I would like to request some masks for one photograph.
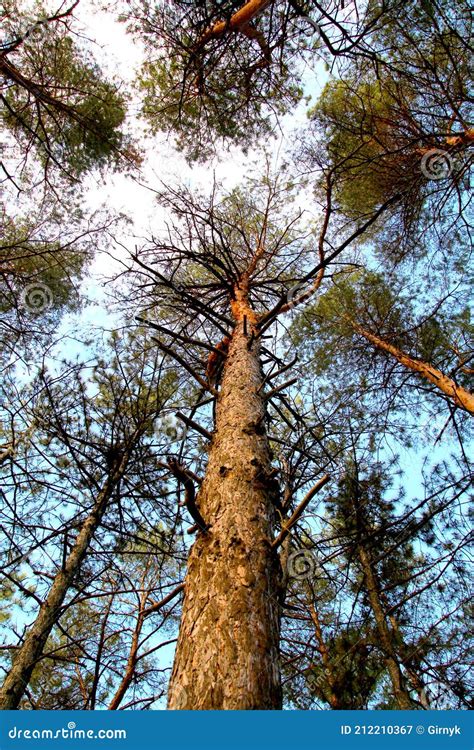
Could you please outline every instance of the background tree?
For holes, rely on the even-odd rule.
[[[5,36],[0,57],[0,68],[3,79],[2,118],[17,143],[24,161],[33,149],[39,158],[47,180],[51,168],[69,179],[74,179],[83,172],[108,161],[132,156],[130,144],[123,131],[126,110],[125,97],[119,92],[117,84],[105,79],[92,57],[75,37],[73,12],[78,2],[49,11],[37,2],[28,14],[13,0],[6,3],[2,22]],[[15,178],[12,170],[5,161],[3,168],[6,177]]]
[[[412,302],[414,287],[399,274],[398,280],[388,277],[386,281],[380,273],[358,271],[337,281],[313,306],[309,305],[303,310],[294,326],[295,339],[314,364],[315,372],[322,373],[330,362],[337,362],[341,373],[360,373],[366,382],[377,383],[382,391],[389,392],[397,391],[397,402],[401,405],[404,393],[410,396],[410,409],[429,394],[443,398],[452,414],[456,408],[472,414],[474,402],[470,389],[472,382],[472,359],[470,311],[466,304],[460,281],[457,296],[448,294],[426,315]]]
[[[173,539],[164,528],[158,530],[154,538],[143,529],[138,532],[146,542],[137,544],[131,541],[124,543],[122,552],[110,559],[108,567],[100,571],[92,587],[78,591],[65,609],[60,622],[53,630],[45,646],[43,654],[32,675],[20,708],[92,710],[100,707],[116,710],[120,708],[145,708],[152,706],[166,694],[166,661],[160,660],[161,651],[175,640],[176,616],[173,611],[180,602],[174,589],[158,602],[154,598],[166,584],[169,577],[173,578],[174,556],[169,556],[173,548]],[[166,554],[164,541],[168,544]]]
[[[341,74],[355,66],[378,78],[382,74],[395,75],[416,87],[422,80],[422,90],[430,91],[434,69],[436,80],[449,95],[440,105],[451,110],[445,124],[450,132],[453,125],[462,122],[462,131],[469,142],[469,129],[460,117],[459,90],[468,99],[465,74],[468,57],[468,37],[471,20],[464,4],[460,1],[448,7],[444,0],[420,6],[417,2],[402,3],[398,0],[378,3],[300,2],[293,0],[249,0],[241,3],[198,3],[178,2],[152,9],[145,3],[137,2],[128,7],[125,14],[131,28],[146,43],[147,57],[140,80],[145,93],[144,113],[153,128],[173,128],[178,136],[178,144],[193,158],[208,154],[215,146],[213,138],[227,137],[247,149],[256,136],[267,136],[275,128],[275,118],[295,105],[302,97],[301,82],[303,71],[320,74],[323,61]]]
[[[110,568],[110,555],[121,549],[128,534],[137,542],[148,525],[154,532],[142,541],[155,553],[165,554],[169,548],[164,528],[175,528],[173,517],[168,516],[164,499],[161,534],[158,527],[159,518],[146,512],[147,504],[153,508],[157,502],[157,469],[152,440],[154,422],[173,382],[172,373],[161,372],[160,358],[149,356],[150,350],[144,339],[140,339],[141,355],[137,356],[137,342],[130,339],[123,345],[115,336],[108,367],[101,358],[83,367],[70,366],[57,376],[42,370],[37,383],[18,400],[5,405],[5,415],[13,422],[29,421],[34,430],[29,432],[29,440],[19,441],[2,466],[5,476],[2,492],[4,506],[3,525],[6,545],[5,576],[36,604],[33,622],[24,631],[14,649],[14,658],[1,690],[2,708],[15,708],[20,701],[52,631],[70,606],[80,602],[84,591],[92,587],[85,600],[97,595],[95,580]],[[14,569],[20,559],[29,563],[31,580],[19,578]],[[83,378],[88,366],[94,376],[87,381]],[[50,499],[55,496],[60,509]],[[72,624],[77,629],[77,621],[73,617]]]
[[[459,659],[459,672],[465,672],[469,658],[459,638],[459,623],[466,615],[465,607],[470,594],[459,578],[467,562],[466,554],[469,535],[463,510],[458,505],[459,497],[465,493],[469,480],[447,482],[446,468],[438,467],[435,481],[422,498],[402,497],[395,467],[366,461],[359,446],[336,487],[293,533],[298,543],[291,559],[286,618],[290,624],[283,628],[283,661],[289,701],[298,708],[309,708],[326,703],[333,709],[376,708],[440,708],[448,705],[469,706],[469,681],[463,681],[463,690],[459,694],[456,678],[439,676],[440,642],[446,650],[442,658],[449,662]],[[460,533],[452,532],[454,515]]]
[[[31,195],[22,203],[20,210],[9,216],[5,208],[1,219],[4,233],[0,242],[0,282],[2,319],[0,325],[0,339],[2,346],[0,362],[5,366],[33,356],[33,352],[43,352],[46,342],[51,346],[52,331],[56,330],[64,313],[78,313],[87,300],[81,289],[92,260],[110,238],[114,228],[123,220],[101,210],[89,215],[81,208],[76,196],[64,197],[62,206],[49,191],[39,202]]]

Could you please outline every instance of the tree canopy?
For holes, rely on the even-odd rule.
[[[470,170],[474,143],[471,72],[472,18],[464,1],[252,0],[97,3],[91,8],[76,2],[21,5],[9,0],[4,6],[0,62],[5,148],[2,157],[2,238],[0,242],[0,552],[3,574],[0,585],[1,709],[330,709],[466,709],[473,706],[470,670],[469,505],[472,495],[473,370]]]

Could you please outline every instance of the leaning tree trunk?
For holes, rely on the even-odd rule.
[[[361,335],[378,349],[392,356],[399,362],[406,367],[434,385],[456,405],[471,414],[474,414],[474,394],[459,385],[451,378],[430,364],[418,359],[411,357],[393,345],[376,335],[367,330],[351,319],[349,321],[355,331]]]
[[[169,709],[280,709],[282,700],[279,661],[280,609],[280,565],[277,553],[271,546],[275,520],[274,493],[270,477],[271,455],[265,429],[265,409],[259,353],[259,339],[253,339],[254,324],[249,313],[244,323],[241,316],[234,330],[225,364],[216,412],[216,428],[210,446],[208,468],[197,499],[201,515],[210,527],[207,533],[199,533],[189,557],[181,624],[169,692]]]
[[[11,710],[17,708],[28,686],[33,670],[43,653],[44,647],[53,627],[60,618],[65,597],[88,551],[93,536],[100,524],[114,489],[125,471],[129,455],[123,456],[101,490],[90,513],[83,522],[74,545],[61,568],[56,574],[52,585],[44,601],[34,622],[29,629],[21,646],[16,651],[11,668],[0,690],[0,710]]]

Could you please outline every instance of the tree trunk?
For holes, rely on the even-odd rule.
[[[430,710],[431,706],[428,698],[423,680],[416,670],[413,666],[408,650],[399,626],[398,622],[392,613],[389,618],[394,635],[395,635],[401,651],[400,658],[406,672],[408,679],[412,686],[417,693],[420,705],[426,710]]]
[[[376,624],[381,646],[385,656],[385,661],[392,685],[395,699],[400,709],[413,709],[413,703],[408,692],[405,687],[396,652],[393,646],[392,635],[387,624],[383,607],[381,601],[378,583],[368,554],[363,545],[357,545],[357,551],[366,583],[367,593]]]
[[[340,710],[344,708],[336,689],[336,680],[332,666],[332,662],[330,654],[324,639],[318,613],[313,602],[310,606],[310,614],[315,630],[315,634],[317,643],[317,647],[320,654],[328,688],[328,700],[330,705],[333,710]]]
[[[454,381],[439,370],[431,365],[421,360],[411,357],[383,339],[368,331],[351,319],[349,319],[351,324],[355,331],[361,335],[378,349],[391,355],[407,368],[417,373],[434,385],[459,407],[474,415],[474,394],[458,385]]]
[[[231,306],[237,321],[225,363],[216,412],[216,427],[209,450],[209,463],[197,500],[201,515],[210,527],[207,533],[200,533],[190,553],[179,636],[169,691],[169,709],[280,709],[282,700],[279,661],[280,610],[279,598],[281,573],[277,552],[271,547],[275,517],[275,492],[269,478],[271,456],[265,429],[265,409],[259,353],[260,339],[252,339],[251,334],[256,332],[253,312],[237,301]]]
[[[56,574],[50,590],[40,609],[36,619],[29,629],[22,644],[15,653],[12,666],[0,690],[0,710],[11,710],[17,708],[28,685],[33,670],[43,653],[44,647],[53,627],[60,618],[63,603],[69,589],[87,553],[94,534],[100,524],[115,486],[124,473],[128,462],[128,455],[123,457],[116,468],[103,487],[90,514],[83,523],[73,548],[67,557],[63,566]]]
[[[134,677],[138,658],[138,654],[140,642],[140,637],[145,617],[144,612],[144,607],[148,594],[147,590],[140,596],[140,608],[138,613],[135,627],[132,636],[132,640],[124,673],[121,682],[108,706],[108,710],[117,710],[119,707]]]

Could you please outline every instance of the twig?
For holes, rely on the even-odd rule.
[[[177,410],[175,416],[181,420],[186,424],[205,437],[206,439],[211,440],[213,435],[193,420],[187,417],[181,412]]]
[[[188,371],[200,384],[206,391],[210,392],[214,396],[218,396],[217,392],[206,380],[196,373],[192,367],[179,355],[166,345],[160,340],[154,337],[151,337],[165,353],[172,357]]]
[[[145,617],[154,612],[158,611],[165,605],[179,594],[185,587],[185,583],[181,583],[161,600],[159,602],[155,602],[149,607],[142,612],[143,616]]]
[[[298,381],[298,377],[297,377],[290,379],[272,389],[272,390],[265,394],[265,399],[267,399],[271,398],[276,394],[282,390],[294,384]]]
[[[309,491],[288,520],[283,526],[278,536],[272,541],[272,548],[277,549],[284,540],[307,506],[313,498],[330,479],[330,475],[326,474]]]

